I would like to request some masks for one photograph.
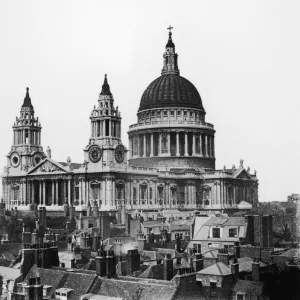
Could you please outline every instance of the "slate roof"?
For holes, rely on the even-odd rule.
[[[196,273],[199,273],[197,274],[210,275],[225,276],[233,274],[232,273],[230,267],[229,267],[225,264],[222,262],[218,262],[214,264]]]
[[[238,258],[239,268],[239,272],[252,272],[252,266],[253,258],[248,257],[244,257],[242,258]],[[267,267],[268,265],[260,261],[259,263],[261,268]]]
[[[264,282],[258,281],[239,280],[238,281],[234,287],[233,291],[236,293],[238,292],[255,295],[256,296],[262,295],[263,288],[264,286]]]
[[[245,218],[243,217],[230,217],[226,218],[222,217],[217,217],[215,216],[211,218],[203,225],[208,226],[214,225],[231,226],[244,226],[245,224]]]
[[[182,256],[182,255],[178,253],[175,249],[169,249],[161,248],[157,248],[156,250],[158,253],[164,257],[168,254],[171,254],[171,258],[181,258]]]
[[[18,269],[6,267],[1,266],[0,269],[0,277],[3,277],[5,279],[9,279],[13,280],[20,276],[20,269]]]
[[[73,289],[68,300],[79,300],[81,295],[88,293],[93,283],[97,277],[95,273],[90,274],[82,273],[76,273],[68,272],[63,269],[48,269],[38,268],[35,266],[33,266],[27,276],[28,277],[40,276],[42,284],[46,284],[53,287],[48,293],[47,295],[50,299],[57,288],[66,288]]]

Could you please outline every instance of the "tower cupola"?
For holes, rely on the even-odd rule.
[[[41,145],[41,130],[42,128],[38,117],[36,117],[29,93],[29,89],[27,86],[26,90],[26,94],[20,111],[20,117],[16,117],[13,127],[13,144],[10,153],[7,155],[8,159],[8,167],[10,167],[12,172],[15,170],[22,170],[27,171],[31,167],[35,165],[41,161],[45,156],[43,149]]]
[[[169,29],[169,37],[168,41],[166,45],[166,50],[163,55],[164,61],[164,65],[161,73],[162,75],[169,74],[174,74],[179,75],[178,62],[178,56],[176,52],[175,54],[175,45],[173,42],[172,38],[172,34],[171,29],[172,31],[173,27],[169,26],[168,31]]]

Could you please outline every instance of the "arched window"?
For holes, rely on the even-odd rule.
[[[136,200],[136,195],[137,197],[136,192],[136,188],[133,188],[133,199]]]
[[[149,194],[149,197],[152,201],[152,196],[153,198],[152,193],[152,187],[150,187],[149,192],[150,196]]]

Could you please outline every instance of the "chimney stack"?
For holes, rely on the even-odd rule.
[[[252,263],[252,281],[259,281],[260,277],[260,265],[259,260],[258,258],[254,258],[253,262]]]
[[[228,266],[229,264],[229,254],[227,253],[226,252],[224,249],[219,249],[217,256],[217,260],[218,262],[222,262],[226,265]]]
[[[202,255],[201,253],[197,253],[196,252],[195,257],[193,261],[193,266],[194,272],[197,272],[203,269],[204,264],[203,260]]]
[[[237,259],[235,256],[233,263],[229,266],[231,267],[231,271],[235,278],[238,279],[239,273],[239,264]]]
[[[163,274],[164,278],[162,279],[167,280],[171,280],[173,277],[173,260],[171,256],[171,254],[167,253],[164,260],[163,270]]]
[[[103,246],[102,245],[100,250],[98,250],[98,254],[96,258],[95,257],[96,268],[96,272],[97,276],[101,276],[102,277],[106,276],[106,253],[103,248]]]
[[[113,265],[113,252],[111,251],[107,251],[106,262],[106,274],[107,278],[111,278],[113,271],[112,273]]]
[[[240,246],[239,242],[235,242],[234,247],[234,254],[236,258],[240,258]]]
[[[135,250],[128,250],[127,255],[127,264],[128,270],[127,274],[131,275],[133,272],[141,270],[140,269],[140,254],[139,254],[137,249],[133,249]]]

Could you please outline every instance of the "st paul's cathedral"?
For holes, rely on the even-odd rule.
[[[106,74],[98,100],[90,115],[91,131],[88,144],[84,149],[84,162],[79,164],[74,163],[68,158],[66,162],[56,162],[51,157],[51,151],[49,147],[44,151],[41,142],[42,127],[33,107],[28,88],[20,113],[13,125],[13,144],[7,156],[7,165],[2,176],[2,197],[7,209],[31,210],[33,206],[44,206],[48,211],[61,211],[66,203],[75,207],[76,211],[84,212],[90,207],[98,206],[100,211],[107,211],[116,216],[119,222],[124,223],[126,212],[141,211],[157,212],[163,209],[172,210],[196,210],[227,211],[236,210],[241,203],[255,207],[258,202],[258,181],[255,170],[252,175],[249,168],[245,170],[242,159],[237,167],[219,169],[215,169],[215,130],[213,124],[206,122],[206,113],[199,92],[191,82],[180,75],[175,45],[170,31],[163,58],[163,66],[160,77],[151,82],[142,95],[137,115],[137,123],[130,126],[128,131],[129,143],[128,149],[122,144],[121,129],[121,113],[115,104]]]

